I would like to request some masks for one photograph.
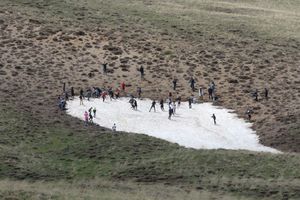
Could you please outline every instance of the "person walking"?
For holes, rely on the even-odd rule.
[[[160,101],[160,107],[163,112],[164,110],[164,102],[162,98]]]
[[[142,91],[141,87],[138,87],[137,90],[138,97],[140,100]]]
[[[216,124],[216,117],[214,113],[212,116],[215,126]]]
[[[156,112],[155,105],[156,105],[156,101],[154,100],[153,100],[149,111],[150,113],[153,107],[154,111],[155,112]]]

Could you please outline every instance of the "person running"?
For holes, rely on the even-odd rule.
[[[85,123],[84,123],[86,127],[88,124],[88,119],[89,121],[88,112],[86,110],[84,114],[84,119]]]
[[[142,80],[144,77],[144,69],[142,65],[139,70],[141,75]]]
[[[138,87],[137,90],[138,97],[140,100],[142,91],[141,87]]]
[[[191,109],[192,108],[193,98],[191,96],[188,100],[189,108]]]
[[[177,84],[177,79],[174,79],[173,82],[173,90],[176,90]]]
[[[94,107],[93,110],[94,118],[96,118],[96,107]]]
[[[169,104],[169,113],[168,111],[169,114],[168,119],[171,120],[171,116],[172,116],[174,111],[173,110],[172,104]]]
[[[116,124],[114,123],[112,127],[112,131],[115,132],[116,132]]]
[[[191,78],[190,81],[190,86],[193,92],[194,92],[195,88],[195,80],[192,76]]]
[[[265,88],[264,91],[265,98],[267,101],[269,97],[268,96],[269,92],[267,88]]]
[[[162,98],[160,101],[160,107],[163,112],[164,110],[164,102]]]
[[[153,107],[154,111],[155,112],[156,112],[155,105],[156,105],[156,101],[154,100],[153,100],[149,111],[150,113]]]
[[[215,126],[216,124],[216,117],[214,113],[212,116]]]
[[[103,63],[105,64],[102,64],[103,69],[103,73],[106,74],[107,74],[107,63]]]
[[[80,105],[83,105],[83,96],[81,94],[79,97],[80,101]]]

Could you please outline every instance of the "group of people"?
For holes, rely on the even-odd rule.
[[[102,98],[103,103],[109,96],[110,100],[119,98],[122,92],[125,97],[126,93],[125,90],[127,85],[123,82],[114,91],[112,87],[102,89],[98,87],[93,87],[89,88],[84,92],[81,88],[79,97],[80,101],[80,105],[83,105],[83,100],[85,99],[90,100],[90,98]],[[169,95],[166,101],[160,98],[159,104],[162,111],[165,111],[164,106],[165,101],[168,106],[168,120],[176,113],[176,108],[180,106],[181,102],[181,97],[179,96],[174,100],[172,100],[172,93],[170,91]],[[214,102],[218,99],[216,95],[216,85],[213,80],[209,85],[207,90],[208,94],[208,99],[214,101]],[[88,122],[93,123],[93,118],[97,117],[96,116],[96,108],[90,108],[89,111],[85,111],[84,116],[86,126]],[[65,89],[65,82],[63,88],[64,95],[59,97],[59,109],[64,110],[66,106],[66,102],[69,98],[69,94]],[[130,103],[132,109],[137,110],[138,106],[137,101],[133,95],[130,95],[129,103]],[[192,95],[187,99],[190,110],[192,108],[192,104],[196,102],[196,98]],[[192,91],[195,92],[195,80],[192,76],[189,81],[189,84]],[[199,99],[203,100],[205,93],[203,88],[199,86]],[[137,69],[140,73],[141,79],[144,79],[145,71],[143,66]],[[153,109],[156,113],[156,102],[157,101],[153,100],[150,107],[149,111],[150,113]],[[178,84],[178,79],[174,78],[172,82],[173,86],[173,90],[176,91]],[[253,113],[253,112],[250,108],[245,113],[250,121]],[[103,74],[107,74],[108,70],[108,63],[102,64],[103,68]],[[141,99],[142,93],[142,88],[137,86],[137,97]],[[268,95],[270,93],[266,87],[264,90],[264,96],[267,101],[269,97]],[[252,94],[255,100],[258,101],[258,90],[256,89]],[[75,95],[73,86],[70,90],[70,96],[73,98]],[[216,117],[214,113],[212,116],[214,124],[216,124]],[[114,130],[116,130],[116,125],[114,124],[112,128]]]

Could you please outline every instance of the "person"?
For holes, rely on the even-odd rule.
[[[72,99],[75,95],[74,90],[74,89],[75,88],[71,87],[71,91],[70,91]]]
[[[107,63],[103,63],[105,64],[102,64],[103,68],[103,73],[106,74],[107,74]]]
[[[105,90],[103,93],[102,91],[102,95],[101,95],[104,103],[104,101],[105,101],[107,93]]]
[[[136,111],[137,109],[137,105],[138,107],[137,102],[134,98],[133,105],[133,107]]]
[[[93,110],[94,118],[96,118],[96,107],[94,107]]]
[[[253,95],[255,99],[255,101],[258,101],[258,90],[256,89],[254,93],[253,94]]]
[[[90,88],[88,89],[87,90],[87,95],[88,101],[89,101],[92,95],[92,92]]]
[[[116,124],[114,123],[112,127],[112,131],[114,131],[115,133],[116,129]]]
[[[115,94],[116,99],[118,99],[120,96],[120,92],[119,88],[117,88]]]
[[[173,82],[173,90],[176,90],[177,84],[177,79],[174,79]]]
[[[126,86],[124,82],[123,83],[122,81],[121,86],[122,91],[125,91],[125,88]]]
[[[173,113],[171,114],[175,115],[176,111],[176,102],[174,100],[173,104],[171,104],[173,109]]]
[[[63,92],[65,92],[65,88],[66,84],[64,82],[63,84]]]
[[[216,117],[214,113],[212,116],[215,126],[216,124]]]
[[[110,98],[110,100],[114,99],[114,93],[112,89],[112,87],[110,87],[108,91],[108,94]]]
[[[251,113],[252,113],[250,109],[249,108],[246,112],[247,116],[249,121],[251,121],[251,116],[252,118]]]
[[[83,96],[81,94],[79,97],[80,101],[80,105],[83,105]]]
[[[178,107],[180,107],[181,103],[181,96],[179,96],[177,97]]]
[[[208,89],[209,99],[213,99],[213,90],[210,86]]]
[[[152,102],[152,104],[149,111],[150,113],[153,107],[154,111],[155,113],[156,111],[155,107],[156,103],[154,99]]]
[[[93,119],[92,112],[89,112],[89,119],[90,123],[93,123]]]
[[[142,65],[139,70],[141,75],[141,78],[144,78],[144,69]]]
[[[265,99],[268,100],[268,94],[269,92],[267,88],[266,87],[264,91]]]
[[[193,92],[194,92],[195,88],[195,80],[192,76],[191,78],[190,81],[190,86]]]
[[[191,96],[188,100],[190,110],[192,107],[193,98]]]
[[[138,97],[140,100],[142,91],[141,87],[138,87],[137,90]]]
[[[164,110],[164,102],[162,98],[160,101],[160,107],[163,112]]]
[[[199,90],[199,96],[201,100],[203,100],[204,92],[202,87],[200,87]]]
[[[85,126],[89,125],[88,124],[88,112],[86,110],[84,114]]]
[[[169,104],[169,113],[168,111],[169,114],[168,119],[171,120],[171,116],[172,116],[174,111],[173,110],[172,104]]]
[[[80,94],[83,98],[84,96],[83,89],[80,90]]]

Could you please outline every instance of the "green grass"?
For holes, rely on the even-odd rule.
[[[45,126],[41,124],[36,128],[34,120],[24,113],[18,113],[12,109],[5,108],[0,114],[1,136],[1,150],[0,157],[2,161],[0,165],[0,179],[43,181],[64,181],[93,180],[99,178],[103,178],[111,180],[121,180],[148,183],[157,183],[204,190],[209,191],[219,191],[231,194],[257,197],[279,197],[287,193],[292,197],[299,197],[300,170],[298,167],[300,163],[299,155],[287,154],[280,154],[258,153],[243,151],[213,150],[200,150],[186,149],[170,143],[143,135],[122,133],[115,134],[107,133],[101,133],[94,135],[88,134],[88,130],[76,131],[69,127],[62,125]]]

